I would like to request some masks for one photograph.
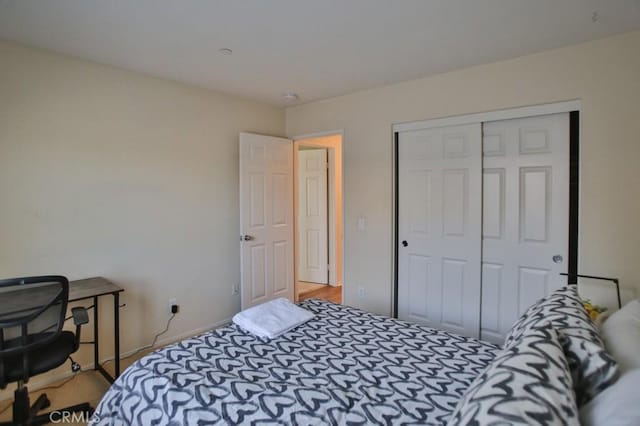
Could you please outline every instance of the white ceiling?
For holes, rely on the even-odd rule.
[[[266,0],[0,0],[0,38],[89,59],[99,62],[283,106],[282,93],[290,89],[299,95],[298,104],[451,70],[513,57],[640,28],[640,0]],[[221,48],[233,48],[233,55],[224,56],[217,51]]]

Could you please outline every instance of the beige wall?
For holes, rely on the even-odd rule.
[[[582,102],[580,246],[580,272],[619,276],[623,286],[640,289],[640,269],[638,265],[640,241],[640,115],[640,31],[611,38],[486,65],[479,66],[290,108],[286,113],[287,134],[291,136],[340,129],[344,130],[345,282],[346,303],[360,306],[382,313],[390,313],[392,294],[392,124],[396,123],[576,99]],[[359,232],[356,226],[358,217],[367,217],[367,229]],[[357,297],[357,286],[366,287],[366,297],[362,300]]]
[[[245,131],[279,135],[284,133],[284,111],[275,108],[208,91],[0,41],[0,252],[0,277],[59,273],[72,279],[96,275],[108,277],[126,289],[121,300],[128,305],[122,309],[122,350],[126,351],[150,343],[154,334],[162,330],[168,317],[168,300],[176,297],[181,308],[164,340],[169,340],[230,318],[240,307],[239,296],[232,296],[232,285],[239,283],[238,132]],[[103,308],[104,356],[111,355],[111,299]],[[87,363],[91,347],[84,347],[80,362]],[[59,372],[70,371],[67,364]],[[91,338],[90,326],[85,337]]]

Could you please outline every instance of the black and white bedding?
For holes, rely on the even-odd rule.
[[[262,424],[267,423],[294,424],[445,424],[469,386],[495,357],[500,348],[488,343],[318,300],[309,300],[300,304],[317,315],[309,322],[273,340],[261,339],[231,325],[162,349],[139,360],[119,377],[97,407],[91,424],[100,425]]]

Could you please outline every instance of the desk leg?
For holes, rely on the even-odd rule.
[[[99,332],[98,319],[99,315],[98,302],[98,296],[93,296],[94,310],[94,369],[102,374],[109,383],[114,383],[114,377],[111,376],[99,362]],[[115,338],[115,377],[118,377],[120,370],[119,345],[119,325],[118,308],[119,302],[118,293],[114,293],[114,302],[115,306],[114,317],[114,324],[115,328],[114,332]]]
[[[120,357],[119,320],[119,293],[113,293],[114,301],[113,299],[114,305],[114,351],[115,365],[114,378],[119,377],[120,373]]]
[[[99,338],[98,315],[98,297],[94,295],[93,300],[94,309],[93,310],[94,316],[93,320],[94,330],[94,370],[98,370],[99,364]]]

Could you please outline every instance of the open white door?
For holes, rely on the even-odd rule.
[[[306,149],[298,151],[298,240],[299,244],[298,259],[298,280],[302,281],[327,284],[329,272],[328,265],[328,213],[327,172],[327,149]]]
[[[241,305],[242,309],[279,297],[285,297],[292,301],[294,296],[293,269],[293,150],[292,141],[288,139],[245,133],[240,133],[240,215],[241,261]]]

